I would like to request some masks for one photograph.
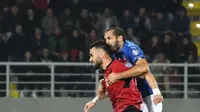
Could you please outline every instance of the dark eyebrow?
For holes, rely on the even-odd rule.
[[[92,54],[89,54],[89,56],[92,56]]]

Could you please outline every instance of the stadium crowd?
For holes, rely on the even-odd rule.
[[[132,41],[141,47],[145,54],[147,59],[151,63],[196,63],[198,60],[197,50],[196,46],[192,43],[192,39],[190,33],[190,20],[187,16],[186,9],[181,4],[181,0],[116,0],[8,0],[6,1],[2,0],[1,3],[2,7],[0,15],[0,61],[3,62],[60,62],[87,62],[89,57],[88,56],[89,47],[91,43],[99,39],[103,39],[103,35],[105,30],[110,27],[117,26],[123,28],[127,35],[127,40]],[[153,74],[159,74],[163,77],[157,77],[158,82],[170,83],[171,82],[183,82],[183,78],[175,74],[183,74],[183,68],[157,67],[151,67]],[[24,73],[28,74],[33,73],[50,73],[50,67],[36,67],[30,66],[26,67],[22,66],[12,66],[10,72],[15,73]],[[57,76],[54,80],[61,81],[95,81],[94,76],[87,77],[85,76]],[[27,75],[25,76],[18,76],[11,80],[26,81],[32,81],[41,82],[50,80],[50,76],[40,76],[36,75],[32,76]],[[90,68],[85,69],[68,67],[56,67],[55,72],[58,73],[85,73],[92,72]],[[18,84],[17,88],[21,90],[27,89],[32,90],[36,88],[40,90],[48,90],[50,85],[38,84]],[[59,85],[55,86],[58,90],[73,89],[89,89],[94,90],[96,86],[91,86],[85,85],[68,87]],[[183,86],[174,85],[173,87],[168,84],[162,84],[161,89],[167,91],[170,89],[183,90]],[[192,67],[188,69],[188,74],[196,74],[200,73],[199,68]],[[189,78],[188,82],[198,82],[199,78]],[[5,67],[1,65],[0,70],[1,73],[5,73]],[[5,81],[5,74],[0,77],[0,81]],[[174,75],[173,77],[169,76],[162,76],[162,74],[170,74]],[[62,96],[61,92],[56,92],[56,96]],[[199,90],[200,88],[196,86],[192,89]],[[5,85],[0,88],[5,91]],[[78,96],[73,94],[71,95],[67,94],[67,96]],[[182,97],[182,93],[175,96]],[[88,96],[82,94],[79,96]],[[4,96],[3,91],[1,96]],[[89,96],[95,95],[94,94],[90,94]]]

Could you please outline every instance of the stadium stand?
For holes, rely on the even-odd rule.
[[[199,2],[183,2],[183,6],[181,0],[124,0],[54,0],[31,0],[1,0],[0,27],[0,62],[84,62],[88,62],[89,47],[91,43],[98,39],[103,39],[103,31],[112,26],[118,26],[123,28],[127,34],[127,39],[132,41],[139,45],[143,50],[147,58],[150,63],[197,63],[200,55],[200,40],[196,38],[193,43],[193,38],[200,36],[199,27],[200,29],[200,23],[198,18],[200,7]],[[49,93],[45,91],[50,89],[50,84],[45,84],[46,81],[50,82],[51,67],[47,66],[33,66],[11,66],[10,71],[16,79],[15,82],[25,82],[23,83],[12,83],[10,90],[11,90],[10,97],[49,96]],[[85,73],[94,73],[93,67],[86,66],[82,67],[66,67],[57,66],[55,69],[55,81],[60,82],[84,82],[89,81],[95,83],[95,77],[91,75],[84,76]],[[81,93],[79,94],[74,94],[70,92],[66,94],[60,91],[65,90],[74,90],[78,89],[87,90],[94,90],[95,88],[94,84],[55,84],[55,90],[56,88],[55,96],[80,97],[89,97],[94,96],[94,93],[90,94]],[[168,68],[162,71],[160,67],[153,67],[151,71],[155,74],[171,74],[176,76],[176,74],[183,74],[183,69],[178,67]],[[183,78],[175,78],[175,80],[169,76],[167,77],[157,78],[159,82],[183,82]],[[160,87],[164,90],[175,89],[183,90],[183,86],[176,86],[170,87],[164,84]],[[3,75],[0,76],[0,81],[5,82],[5,74],[6,70],[5,66],[0,66],[0,71]],[[0,83],[0,89],[5,91],[5,84]],[[192,72],[192,74],[196,74],[200,73],[199,69],[195,68],[196,73]],[[183,97],[183,94],[177,94],[173,97]],[[0,92],[0,96],[5,97],[5,92]],[[164,95],[171,98],[174,95]],[[29,82],[38,82],[36,83],[25,84]],[[26,94],[27,89],[30,93]],[[199,90],[199,88],[194,88],[195,90]],[[34,90],[40,90],[38,92]]]

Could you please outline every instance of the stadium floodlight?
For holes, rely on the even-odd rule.
[[[189,3],[188,5],[191,9],[192,7],[193,9],[194,5],[193,3]]]
[[[196,25],[197,28],[200,28],[200,24],[198,22]]]

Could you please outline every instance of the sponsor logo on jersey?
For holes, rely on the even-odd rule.
[[[125,65],[127,68],[131,68],[132,66],[132,64],[128,62],[127,61]]]

